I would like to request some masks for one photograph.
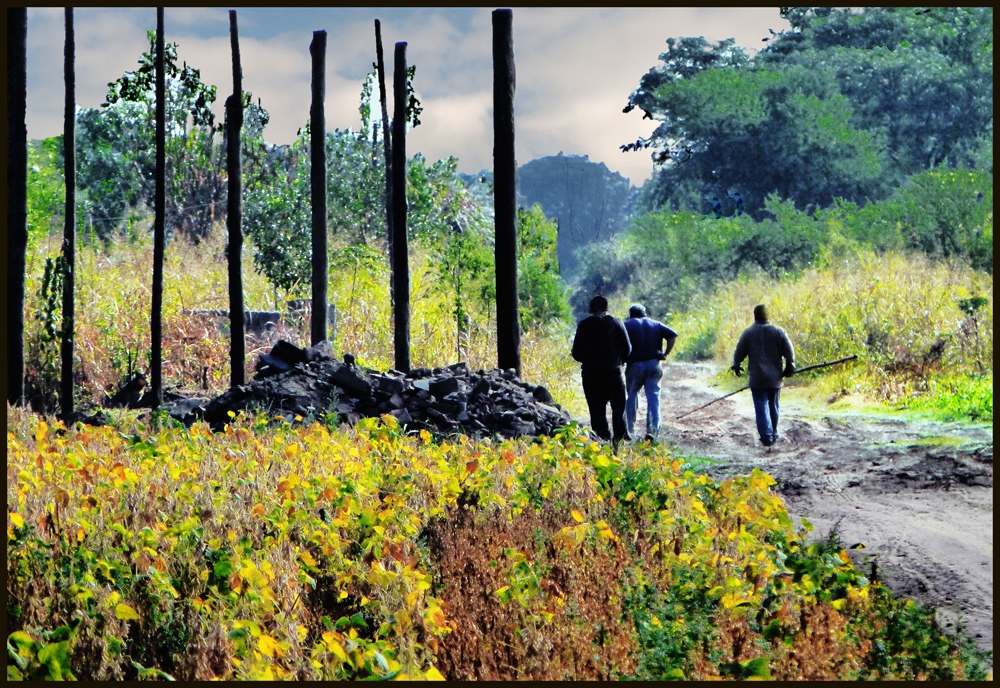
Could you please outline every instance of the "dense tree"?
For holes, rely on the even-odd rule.
[[[522,328],[568,317],[569,310],[565,285],[560,278],[557,254],[557,224],[547,219],[541,207],[537,204],[528,209],[518,209],[518,289]]]
[[[252,151],[258,162],[246,186],[244,210],[244,229],[251,240],[255,267],[274,285],[276,303],[298,287],[311,282],[310,210],[299,201],[310,194],[310,129],[307,122],[292,145],[266,148],[261,143]],[[362,119],[360,130],[340,129],[326,133],[327,187],[327,226],[335,245],[369,244],[379,246],[387,242],[385,203],[386,168],[378,149],[376,134],[380,129],[372,108],[373,74],[363,84],[359,109]],[[434,204],[426,195],[434,184],[443,185],[443,163],[429,171],[419,153],[407,168],[408,233],[417,236],[427,227],[434,212]],[[420,102],[414,96],[412,84],[416,66],[408,68],[407,97],[407,127],[419,125]],[[244,135],[250,123],[244,122]]]
[[[856,125],[883,135],[894,175],[909,175],[939,165],[976,166],[992,146],[993,92],[992,42],[993,10],[989,7],[941,7],[922,9],[902,7],[876,7],[863,9],[784,8],[784,15],[794,28],[777,36],[756,58],[756,63],[782,67],[796,65],[812,70],[824,69],[834,73],[841,91],[851,101]]]
[[[39,238],[47,236],[57,227],[61,226],[64,194],[63,155],[62,135],[40,140],[29,141],[27,153],[27,240],[29,246],[34,245]]]
[[[992,221],[993,207],[993,183],[991,174],[977,171],[937,169],[910,177],[888,200],[859,208],[856,204],[840,200],[831,208],[816,214],[823,223],[849,239],[863,243],[877,250],[902,249],[918,250],[932,256],[941,257],[959,256],[968,260],[973,267],[992,273],[993,265]]]
[[[820,265],[861,245],[877,251],[916,250],[931,256],[964,259],[977,269],[992,272],[993,251],[992,232],[993,202],[992,175],[984,172],[938,169],[912,176],[888,198],[862,206],[840,198],[828,208],[809,213],[796,208],[794,202],[772,195],[765,200],[766,218],[758,222],[746,214],[720,218],[689,211],[673,211],[666,208],[637,217],[628,229],[606,241],[593,244],[581,252],[581,272],[570,300],[577,315],[583,315],[594,292],[610,295],[624,292],[648,305],[654,315],[686,309],[698,293],[710,293],[717,284],[762,271],[775,278],[793,274],[810,265]]]
[[[771,192],[794,201],[799,208],[828,206],[836,197],[860,204],[885,197],[908,176],[939,165],[992,168],[992,9],[933,8],[929,11],[906,8],[831,9],[784,8],[793,30],[778,34],[752,60],[730,40],[711,45],[703,39],[671,39],[659,65],[644,76],[624,110],[638,108],[660,123],[651,136],[623,146],[623,150],[652,149],[657,170],[642,194],[645,208],[668,207],[731,215],[740,204],[757,219],[763,217],[765,200]]]
[[[138,69],[109,84],[106,100],[101,109],[84,109],[77,113],[77,128],[80,152],[78,180],[85,197],[83,211],[96,234],[107,239],[117,232],[127,232],[134,221],[153,203],[155,162],[155,32],[149,30],[150,50],[140,56]],[[168,234],[177,231],[197,240],[207,235],[213,222],[226,217],[225,163],[225,142],[221,147],[214,139],[219,132],[211,108],[216,99],[216,86],[202,83],[199,70],[178,62],[178,43],[164,45],[166,106],[166,150],[167,178],[165,222]],[[250,163],[248,172],[253,174],[253,163],[261,158],[261,133],[270,116],[248,92],[244,92],[245,123],[241,138]]]

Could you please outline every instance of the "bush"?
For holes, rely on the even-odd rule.
[[[809,268],[797,279],[773,280],[766,277],[748,277],[721,286],[704,300],[711,302],[719,315],[718,339],[713,352],[717,362],[727,363],[741,332],[752,323],[752,308],[759,303],[767,303],[774,323],[784,328],[793,342],[799,367],[855,354],[860,356],[860,365],[839,367],[824,374],[822,384],[834,391],[859,389],[874,399],[896,405],[916,394],[921,408],[965,408],[966,418],[986,418],[993,398],[983,396],[981,378],[992,373],[992,277],[958,262],[932,261],[918,254],[906,255],[892,252],[882,255],[857,248],[826,268]],[[704,333],[706,319],[701,307],[676,318],[680,347],[687,332]],[[963,310],[962,303],[971,304],[980,293],[977,309]],[[953,391],[968,401],[948,400]]]
[[[334,432],[319,424],[269,427],[265,418],[239,417],[217,435],[204,426],[147,428],[132,425],[68,428],[8,413],[7,617],[9,678],[73,676],[82,680],[153,678],[201,679],[526,678],[717,678],[728,675],[790,679],[876,676],[947,678],[975,674],[980,655],[947,639],[920,613],[887,618],[899,606],[854,568],[845,550],[808,542],[771,489],[775,481],[760,471],[720,483],[695,473],[661,447],[626,448],[618,457],[573,426],[552,437],[496,442],[408,433],[389,415]]]
[[[567,318],[570,312],[565,288],[559,276],[559,265],[556,251],[557,243],[557,225],[546,218],[540,206],[536,204],[529,210],[517,209],[518,231],[518,292],[520,303],[522,327],[527,328],[532,325]]]

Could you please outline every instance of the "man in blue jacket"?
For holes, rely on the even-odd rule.
[[[624,414],[626,401],[624,381],[620,367],[630,354],[632,349],[628,335],[621,321],[608,313],[608,301],[602,296],[595,296],[590,303],[590,315],[578,324],[572,347],[572,357],[581,363],[582,383],[591,418],[592,429],[602,439],[611,440],[616,452],[620,442],[626,435]],[[609,431],[606,415],[606,407],[611,402],[613,436]]]
[[[662,323],[647,317],[644,307],[640,304],[633,304],[629,310],[629,318],[624,322],[632,347],[632,352],[626,360],[626,385],[627,389],[626,416],[627,431],[630,437],[635,437],[635,426],[640,390],[644,389],[647,402],[646,440],[654,440],[660,430],[660,380],[662,376],[660,361],[665,359],[672,349],[677,338],[677,333]],[[665,350],[660,350],[663,341],[667,342]]]
[[[738,377],[743,373],[742,361],[749,357],[748,372],[749,386],[753,400],[757,428],[761,443],[770,448],[779,437],[778,426],[779,400],[783,377],[790,377],[794,372],[794,351],[790,340],[784,330],[769,323],[767,308],[762,304],[756,306],[753,311],[755,322],[742,333],[735,350],[732,369]]]

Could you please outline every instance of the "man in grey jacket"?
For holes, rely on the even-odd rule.
[[[755,323],[742,333],[734,353],[732,369],[738,377],[743,373],[742,361],[748,357],[749,386],[753,399],[758,433],[763,446],[772,446],[778,438],[778,420],[780,391],[783,377],[794,375],[794,351],[788,336],[781,328],[769,323],[767,309],[763,304],[756,306],[753,311]]]

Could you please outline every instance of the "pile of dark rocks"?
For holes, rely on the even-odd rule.
[[[349,353],[340,361],[333,357],[328,342],[322,342],[313,347],[302,348],[280,339],[269,353],[261,355],[256,367],[257,373],[250,383],[230,390],[211,400],[188,399],[168,401],[165,408],[171,416],[188,424],[200,417],[217,429],[230,421],[229,412],[263,410],[277,418],[292,420],[297,416],[307,419],[333,414],[352,425],[364,417],[394,416],[400,423],[412,429],[425,428],[443,433],[463,433],[469,435],[495,434],[505,437],[549,435],[570,422],[570,417],[552,398],[546,388],[519,380],[513,369],[470,372],[465,363],[431,369],[417,368],[406,373],[390,370],[383,373],[360,367]]]

